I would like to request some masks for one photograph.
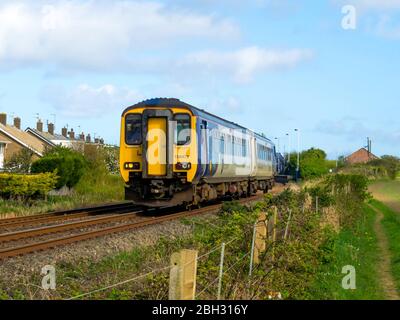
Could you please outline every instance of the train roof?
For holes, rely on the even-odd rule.
[[[274,143],[271,140],[264,136],[255,132],[236,123],[225,119],[213,114],[209,113],[209,112],[186,103],[178,99],[174,98],[154,98],[152,99],[144,100],[125,109],[122,114],[123,116],[127,112],[133,109],[139,108],[156,106],[169,107],[180,107],[188,109],[196,116],[202,116],[206,115],[206,116],[214,118],[229,124],[232,126],[251,131],[258,137],[268,141],[272,144]]]

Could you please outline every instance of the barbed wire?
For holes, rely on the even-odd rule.
[[[211,286],[215,284],[218,279],[219,281],[219,276],[212,281],[201,291],[197,294],[196,293],[196,297],[198,297],[211,287]],[[248,253],[247,253],[244,255],[238,260],[233,264],[226,270],[222,271],[225,273],[227,273],[229,271],[236,265],[241,261],[247,256],[250,254]]]

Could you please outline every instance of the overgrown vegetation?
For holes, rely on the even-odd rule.
[[[284,299],[337,298],[343,297],[337,293],[341,282],[337,282],[342,276],[339,264],[363,263],[365,259],[372,257],[374,240],[365,243],[362,239],[364,231],[370,231],[370,224],[360,225],[355,221],[370,221],[373,217],[362,209],[362,204],[367,197],[365,180],[354,176],[339,176],[325,180],[312,191],[323,199],[324,193],[328,200],[316,211],[313,205],[315,195],[310,197],[309,191],[286,191],[277,196],[266,195],[264,200],[250,207],[245,207],[235,202],[226,204],[217,217],[186,219],[182,222],[193,231],[173,238],[161,237],[155,245],[139,247],[129,252],[124,252],[98,261],[84,260],[75,264],[62,263],[57,266],[57,279],[58,289],[51,298],[66,298],[84,293],[153,271],[156,271],[134,281],[109,289],[96,292],[83,298],[100,299],[168,299],[168,269],[158,270],[167,267],[172,253],[182,249],[197,249],[199,253],[197,281],[197,299],[216,299],[221,243],[226,243],[224,266],[222,297],[226,299],[266,299],[277,296],[279,291]],[[275,211],[274,206],[278,211],[277,240],[273,241],[271,224],[267,236],[267,248],[260,258],[260,263],[255,266],[251,277],[248,276],[253,227],[260,212],[266,212],[270,222]],[[342,230],[338,237],[331,225],[322,222],[326,217],[326,212],[333,207],[341,217],[340,222]],[[357,281],[360,290],[371,289],[370,277],[375,270],[372,264]],[[346,213],[341,211],[338,205],[348,200],[344,198],[352,198],[356,204],[350,207]],[[347,249],[348,241],[353,233],[360,234],[360,242],[352,241],[353,249]],[[24,287],[20,286],[11,292],[4,290],[3,294],[9,297],[14,297],[14,292],[24,292]],[[347,248],[341,255],[339,261],[337,254],[342,248]],[[40,278],[30,279],[30,283],[36,283]],[[372,294],[363,297],[378,297],[378,290],[376,296]],[[283,234],[288,227],[286,240]],[[326,291],[322,296],[324,288],[333,292]],[[292,218],[288,226],[289,214]]]
[[[12,174],[6,173],[8,174],[0,174],[0,197],[6,199],[25,201],[29,199],[42,198],[46,197],[47,193],[54,188],[57,182],[58,176],[54,173],[45,173],[34,175],[28,175]]]
[[[328,160],[325,151],[319,149],[311,148],[300,153],[300,174],[301,178],[306,179],[311,179],[321,177],[326,174],[337,165],[335,161]],[[297,165],[297,153],[292,153],[290,157],[290,161],[287,167],[287,173],[295,177],[295,173]]]
[[[4,163],[4,169],[6,172],[13,173],[17,173],[26,174],[30,172],[31,165],[34,160],[34,152],[26,148],[23,148],[18,152],[12,155],[10,159]]]
[[[376,159],[364,164],[354,164],[350,165],[343,162],[340,165],[340,172],[351,174],[358,174],[363,175],[371,179],[375,179],[388,178],[394,180],[399,175],[400,171],[400,160],[398,157],[387,155],[385,155],[380,158]]]
[[[59,189],[65,186],[70,190],[58,194],[54,192],[46,197],[47,194],[51,189],[41,193],[44,197],[38,197],[39,193],[35,192],[28,192],[25,197],[16,196],[0,195],[0,214],[4,214],[25,215],[63,209],[67,209],[90,205],[96,203],[100,203],[116,201],[122,201],[124,197],[124,184],[118,173],[118,148],[112,147],[93,145],[88,145],[80,152],[61,147],[57,147],[47,151],[44,157],[34,162],[31,166],[31,173],[44,173],[51,174],[52,177],[57,177],[57,183],[51,187]],[[23,179],[27,180],[32,179],[30,175],[20,175],[18,179]],[[24,161],[20,162],[16,161],[16,168],[25,165]],[[10,193],[18,195],[20,191],[18,189]]]
[[[371,203],[374,208],[381,211],[384,217],[382,220],[382,225],[388,239],[389,245],[389,250],[391,254],[391,269],[396,285],[397,289],[400,290],[400,232],[399,234],[400,226],[400,218],[399,213],[394,211],[380,202],[372,199]]]
[[[380,257],[378,248],[377,239],[373,227],[375,220],[375,212],[366,206],[363,206],[363,219],[358,219],[352,227],[343,228],[338,235],[334,235],[325,241],[325,252],[329,252],[317,273],[310,291],[308,294],[309,298],[324,300],[328,299],[347,300],[373,300],[385,298],[382,288],[379,283],[378,278],[377,266]],[[342,272],[343,267],[349,265],[354,266],[356,271],[356,290],[344,290],[342,286],[342,280],[345,275]]]
[[[85,172],[88,163],[82,154],[69,148],[58,146],[51,149],[40,159],[34,162],[31,167],[31,173],[47,173],[49,172],[56,173],[59,178],[56,187],[59,189],[65,186],[70,188],[76,185],[80,180]]]

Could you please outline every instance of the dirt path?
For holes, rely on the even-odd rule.
[[[388,241],[386,235],[383,230],[381,222],[383,218],[383,213],[373,207],[377,214],[376,220],[374,225],[374,229],[377,236],[379,249],[380,253],[380,259],[378,267],[378,273],[380,282],[385,294],[387,300],[400,300],[400,297],[397,291],[395,283],[391,271],[391,254],[390,256]]]

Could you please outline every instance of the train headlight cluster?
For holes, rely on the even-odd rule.
[[[136,162],[128,162],[124,163],[124,169],[129,170],[139,170],[140,168],[140,163]]]
[[[189,162],[178,162],[176,165],[176,170],[190,170],[191,168],[191,163]]]

